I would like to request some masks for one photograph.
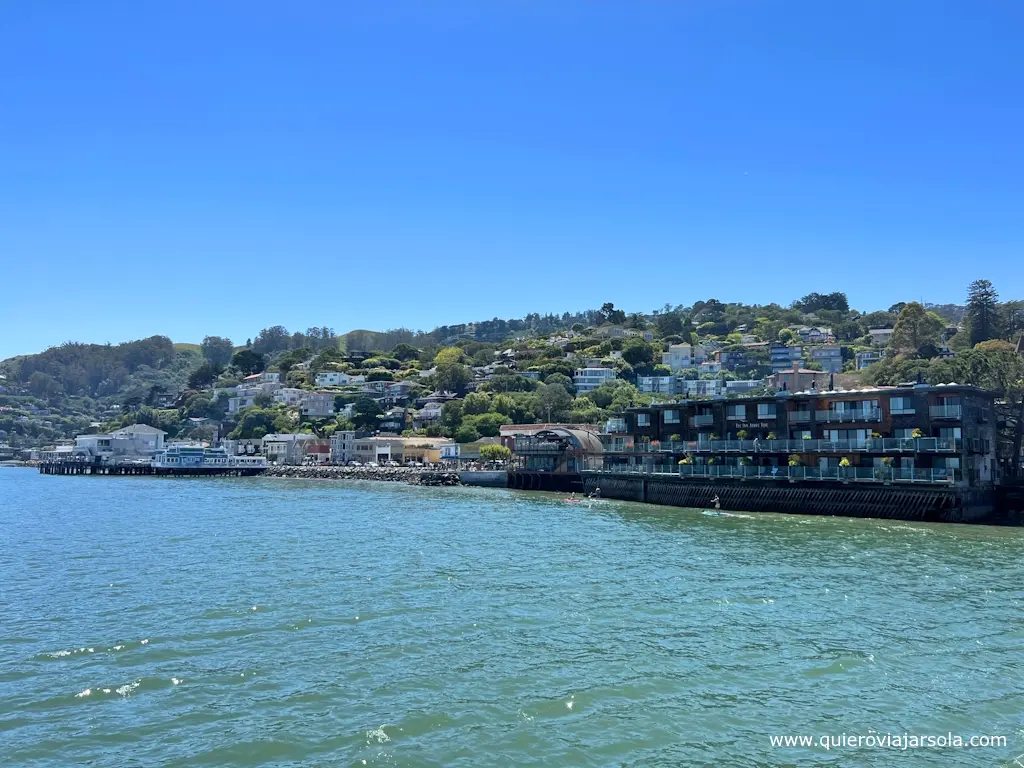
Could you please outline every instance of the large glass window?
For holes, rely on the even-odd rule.
[[[646,413],[638,413],[637,416],[637,425],[643,427],[650,426],[650,414]]]

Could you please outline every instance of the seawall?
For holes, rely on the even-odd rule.
[[[681,507],[713,508],[716,495],[723,510],[789,513],[815,515],[882,518],[939,522],[990,522],[994,515],[995,493],[970,489],[946,488],[861,487],[837,483],[808,483],[781,481],[769,485],[730,479],[698,479],[588,472],[583,475],[584,490],[589,494],[599,487],[602,497]]]
[[[264,477],[272,477],[304,479],[355,480],[366,480],[390,482],[401,482],[420,485],[459,485],[458,473],[450,471],[408,467],[322,466],[311,466],[271,466],[264,473]]]

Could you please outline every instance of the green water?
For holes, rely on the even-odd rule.
[[[565,504],[555,496],[495,490],[285,480],[45,477],[23,469],[0,469],[0,764],[24,766],[257,766],[491,766],[495,765],[722,766],[1008,766],[1024,749],[1024,599],[1022,530],[771,515],[712,517],[694,511],[604,501],[589,507]],[[1007,736],[1006,746],[974,749],[771,748],[770,735],[866,734],[876,732]]]

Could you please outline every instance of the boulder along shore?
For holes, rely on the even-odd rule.
[[[414,485],[437,486],[451,486],[460,484],[458,473],[453,471],[408,467],[377,467],[321,466],[312,465],[308,466],[270,466],[262,475],[266,477],[273,477],[303,479],[364,480],[391,482],[404,482]]]

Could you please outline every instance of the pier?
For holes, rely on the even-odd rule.
[[[257,475],[265,471],[265,467],[216,466],[210,467],[162,467],[141,463],[108,464],[73,460],[62,460],[39,463],[39,474],[54,475],[125,476],[232,476],[237,477]]]

